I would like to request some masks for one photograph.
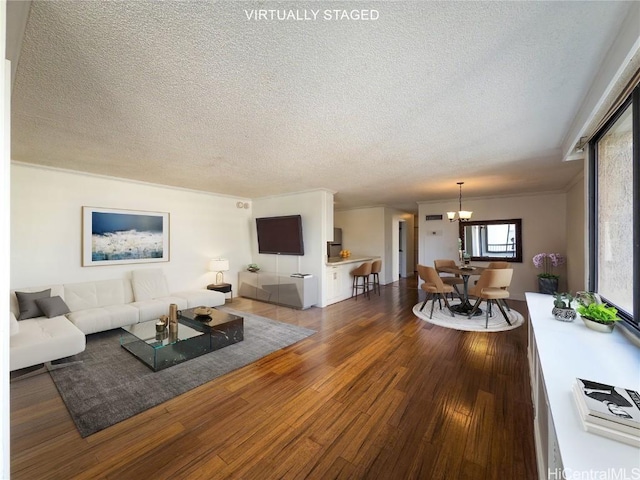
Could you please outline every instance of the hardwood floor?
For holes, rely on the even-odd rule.
[[[382,295],[345,301],[326,308],[299,311],[241,298],[234,299],[230,307],[317,330],[311,337],[85,439],[81,439],[48,373],[11,384],[11,479],[76,479],[282,479],[537,479],[533,441],[532,410],[526,352],[526,327],[493,334],[449,330],[420,321],[411,312],[412,306],[422,298],[413,279],[382,287]],[[525,302],[511,302],[512,307],[525,314]]]

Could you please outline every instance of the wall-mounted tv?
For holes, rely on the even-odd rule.
[[[297,255],[304,255],[304,249],[302,229],[302,220],[300,215],[285,216],[256,218],[256,222],[259,253],[264,254]]]

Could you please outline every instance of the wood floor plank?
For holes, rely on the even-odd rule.
[[[525,327],[498,333],[453,331],[416,319],[411,308],[423,298],[414,277],[382,287],[381,295],[349,300],[321,309],[295,310],[237,297],[229,307],[315,330],[315,335],[84,439],[80,437],[53,382],[47,374],[11,383],[11,478],[16,480],[157,478],[164,479],[360,479],[537,479],[533,439],[533,412],[530,398]],[[524,302],[511,301],[511,307],[525,313]]]

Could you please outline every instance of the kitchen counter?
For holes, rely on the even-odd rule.
[[[331,257],[326,261],[326,266],[332,266],[348,264],[376,260],[381,257],[375,256],[355,256],[353,255],[347,258],[335,257]]]
[[[325,287],[327,294],[326,299],[328,305],[351,298],[353,291],[353,278],[350,272],[359,266],[362,262],[371,262],[381,258],[378,256],[353,255],[347,258],[331,257],[326,261],[326,273]]]

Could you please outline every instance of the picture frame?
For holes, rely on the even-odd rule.
[[[170,258],[170,217],[168,212],[156,212],[82,206],[82,266],[97,266],[140,263],[168,262]]]

